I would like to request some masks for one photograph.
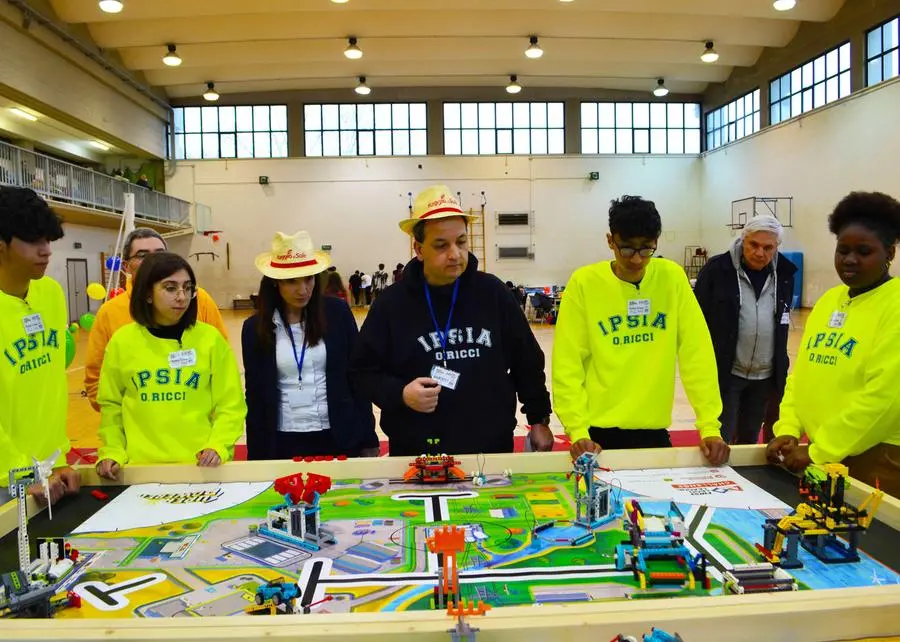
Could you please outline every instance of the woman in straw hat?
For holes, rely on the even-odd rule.
[[[278,232],[273,239],[271,251],[260,254],[255,263],[262,276],[257,313],[245,321],[242,332],[242,348],[246,374],[248,459],[280,459],[298,456],[376,456],[379,450],[371,404],[352,389],[348,377],[348,361],[358,335],[356,322],[347,304],[336,298],[324,296],[317,276],[329,268],[330,260],[326,253],[316,252],[308,232],[301,231],[291,236]]]

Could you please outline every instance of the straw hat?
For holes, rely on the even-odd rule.
[[[305,231],[301,231],[291,236],[277,231],[272,242],[272,249],[257,256],[255,260],[256,267],[263,275],[278,280],[290,279],[306,277],[321,273],[327,269],[332,263],[327,253],[315,251],[311,236]]]
[[[465,213],[460,206],[459,202],[448,187],[443,185],[434,185],[419,193],[415,200],[410,218],[405,219],[399,223],[400,229],[407,234],[411,234],[415,225],[419,222],[425,220],[433,220],[461,216],[468,222],[477,219],[477,216]]]

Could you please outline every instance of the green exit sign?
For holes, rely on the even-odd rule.
[[[328,244],[325,244],[321,246],[321,250],[324,251],[331,251],[332,249],[332,245]]]

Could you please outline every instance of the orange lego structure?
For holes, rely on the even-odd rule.
[[[465,471],[459,468],[460,462],[452,456],[444,454],[436,455],[429,455],[423,454],[410,463],[410,467],[403,476],[403,481],[408,482],[431,483],[445,483],[466,480]]]
[[[445,602],[449,605],[456,605],[459,601],[459,592],[457,554],[465,550],[464,530],[455,526],[450,526],[435,530],[431,537],[427,538],[426,542],[429,552],[436,554],[442,567],[438,577],[438,585],[435,590],[435,607],[440,609],[444,608]]]

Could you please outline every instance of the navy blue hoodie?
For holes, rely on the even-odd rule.
[[[546,422],[552,409],[545,379],[544,356],[517,301],[503,283],[494,276],[477,270],[478,261],[470,252],[467,268],[459,279],[459,289],[445,356],[427,304],[422,263],[414,258],[406,267],[401,281],[387,288],[374,303],[363,325],[350,363],[350,376],[355,386],[381,409],[381,427],[390,440],[390,455],[417,455],[427,451],[426,438],[440,438],[440,451],[450,454],[512,452],[517,393],[529,424]],[[443,365],[445,357],[448,369],[461,373],[455,390],[442,388],[435,412],[422,414],[407,407],[402,398],[403,387],[418,377],[429,377],[433,365]],[[453,286],[430,287],[436,317],[442,332],[446,326]]]

